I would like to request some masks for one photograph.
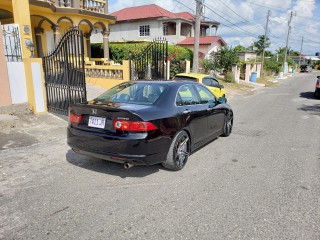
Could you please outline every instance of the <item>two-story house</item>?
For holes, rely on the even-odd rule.
[[[126,8],[112,13],[110,14],[116,18],[116,24],[110,26],[110,41],[116,42],[127,41],[150,41],[158,37],[165,37],[169,43],[176,44],[189,37],[194,37],[195,19],[195,15],[187,12],[175,13],[169,11],[154,4],[150,5],[148,5]],[[202,20],[201,23],[200,30],[201,36],[211,36],[215,35],[220,24],[219,22]]]

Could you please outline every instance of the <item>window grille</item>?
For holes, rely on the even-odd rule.
[[[143,25],[145,26],[140,26],[139,29],[140,36],[150,36],[150,25]]]

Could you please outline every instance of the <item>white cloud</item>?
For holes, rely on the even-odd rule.
[[[228,46],[232,46],[234,47],[238,45],[247,46],[253,45],[252,44],[255,40],[256,42],[256,39],[252,37],[226,37],[223,39],[227,42]]]

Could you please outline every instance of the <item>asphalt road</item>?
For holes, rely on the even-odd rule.
[[[35,144],[0,151],[0,239],[304,239],[320,240],[320,101],[312,98],[317,72],[309,74],[300,74],[294,78],[282,80],[275,88],[262,89],[252,96],[241,96],[233,98],[230,103],[235,113],[234,130],[230,137],[217,139],[192,155],[184,169],[178,172],[167,171],[160,166],[124,168],[120,165],[78,155],[69,150],[66,144],[65,134],[60,131],[46,131],[42,137],[56,135],[48,141],[39,141]],[[63,121],[60,127],[65,127]]]

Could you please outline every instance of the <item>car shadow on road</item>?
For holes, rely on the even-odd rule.
[[[301,98],[311,99],[315,99],[314,96],[314,92],[301,92],[300,95]]]
[[[157,172],[161,169],[163,169],[160,164],[149,166],[135,166],[129,169],[124,168],[123,164],[116,163],[102,160],[97,158],[81,155],[76,153],[70,149],[66,155],[66,160],[70,163],[74,165],[88,170],[102,173],[122,177],[120,178],[133,177],[140,178]]]
[[[302,107],[298,108],[298,109],[309,113],[313,115],[317,115],[320,116],[320,104],[315,104],[317,105],[303,105]]]

